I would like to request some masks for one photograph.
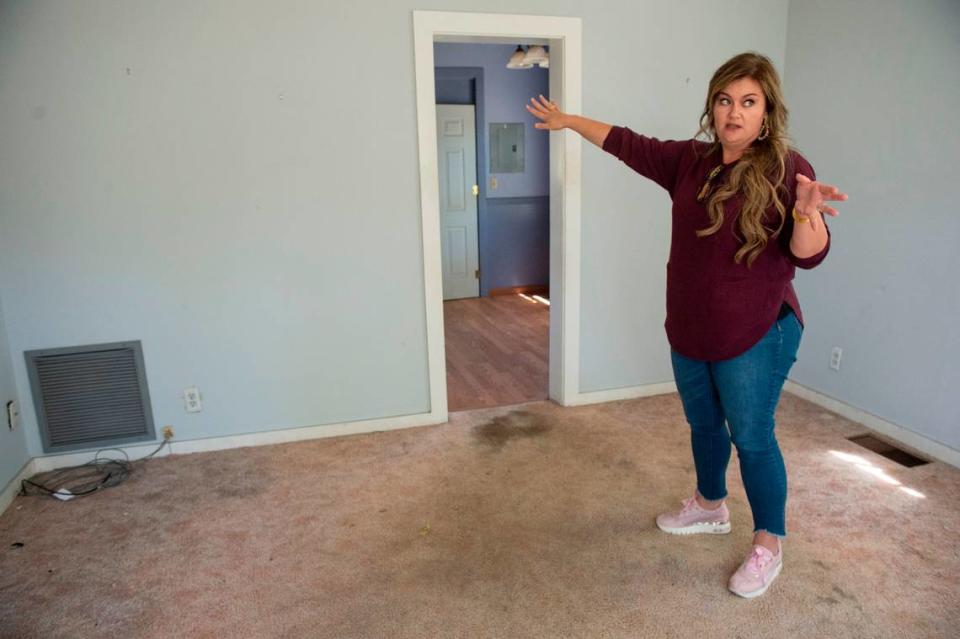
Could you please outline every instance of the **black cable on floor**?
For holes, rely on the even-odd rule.
[[[170,441],[164,440],[156,450],[141,458],[132,461],[124,450],[116,448],[102,449],[96,453],[94,459],[87,463],[39,474],[29,479],[22,480],[20,495],[46,495],[60,499],[69,499],[86,496],[121,483],[126,480],[134,470],[134,464],[148,460],[161,451]],[[116,451],[123,455],[123,459],[100,456],[111,451]]]

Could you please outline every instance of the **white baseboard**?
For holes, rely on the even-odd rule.
[[[35,458],[27,461],[18,473],[7,485],[0,493],[0,515],[4,514],[3,513],[12,502],[20,490],[22,480],[30,477],[36,473],[35,466]]]
[[[80,452],[48,455],[34,458],[34,473],[42,473],[61,468],[80,465],[92,461],[97,451],[91,450]],[[124,451],[130,460],[135,460],[149,454],[158,448],[160,442],[152,442],[148,444],[140,444],[129,446],[118,446],[110,447],[109,451],[103,455],[108,458],[115,459],[123,458],[115,451]],[[156,453],[156,457],[164,457],[172,453],[170,446]]]
[[[926,457],[960,468],[960,451],[872,414],[794,382],[787,380],[784,390],[809,401],[859,424],[876,433],[892,440]],[[566,405],[576,406],[630,399],[677,392],[676,382],[664,382],[609,390],[583,393],[578,394]]]
[[[298,428],[192,440],[172,440],[169,446],[158,453],[157,457],[173,454],[185,454],[282,443],[339,436],[401,429],[442,423],[446,420],[431,412],[413,415]],[[87,463],[93,459],[96,451],[79,452],[39,457],[33,459],[33,472],[37,473]],[[130,459],[136,459],[150,453],[156,449],[159,441],[134,446],[116,447],[126,452]]]
[[[600,391],[582,392],[573,397],[566,405],[571,406],[578,406],[652,396],[677,392],[676,383],[672,382],[657,383]]]
[[[413,415],[254,433],[239,435],[179,441],[175,440],[157,455],[186,454],[253,446],[257,446],[433,425],[445,422],[447,417],[436,412]],[[840,401],[791,381],[786,381],[785,390],[840,415],[933,459],[960,468],[960,452],[952,448]],[[32,458],[0,493],[0,515],[10,505],[20,488],[20,481],[37,473],[85,463],[93,459],[95,451],[80,452]],[[676,382],[664,382],[609,390],[579,393],[566,405],[578,406],[652,396],[677,392]],[[158,442],[121,447],[132,460],[153,452]]]
[[[858,423],[875,432],[932,459],[960,468],[960,452],[946,445],[926,437],[904,427],[886,420],[792,381],[787,381],[784,390]]]

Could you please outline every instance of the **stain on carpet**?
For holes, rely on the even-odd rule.
[[[543,436],[551,430],[549,423],[543,416],[525,411],[512,411],[507,414],[496,418],[489,422],[475,426],[471,431],[476,441],[497,451],[501,450],[511,440]]]
[[[859,611],[863,612],[862,606],[859,600],[856,596],[845,591],[837,585],[833,585],[832,593],[844,601],[851,602]],[[829,597],[829,599],[834,599],[834,597]]]

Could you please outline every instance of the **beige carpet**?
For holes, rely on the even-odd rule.
[[[686,427],[676,395],[570,409],[543,403],[457,414],[444,426],[156,459],[124,485],[66,504],[42,497],[18,498],[0,520],[0,636],[22,638],[148,637],[355,638],[767,637],[856,638],[957,637],[960,626],[960,471],[938,463],[907,469],[844,440],[864,429],[792,396],[783,397],[778,426],[791,483],[784,573],[764,597],[748,602],[726,592],[726,580],[749,547],[751,523],[735,460],[729,469],[734,534],[680,538],[657,532],[653,516],[688,495],[694,482]]]

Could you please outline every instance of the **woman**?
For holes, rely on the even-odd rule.
[[[825,202],[847,199],[836,187],[818,182],[808,161],[788,146],[787,114],[777,73],[769,59],[756,53],[743,53],[722,64],[712,78],[695,140],[661,141],[618,127],[561,112],[556,104],[541,96],[526,107],[539,121],[535,127],[550,130],[571,129],[666,189],[672,197],[672,240],[667,272],[667,330],[675,378],[691,433],[697,488],[680,510],[657,516],[658,528],[672,534],[730,533],[725,476],[732,443],[737,448],[743,482],[753,514],[755,535],[750,553],[729,581],[730,591],[747,598],[762,595],[783,566],[781,540],[785,536],[786,470],[774,433],[774,414],[783,384],[795,358],[802,331],[802,315],[792,283],[795,267],[811,268],[822,262],[830,247],[829,233],[822,216],[839,214]]]

